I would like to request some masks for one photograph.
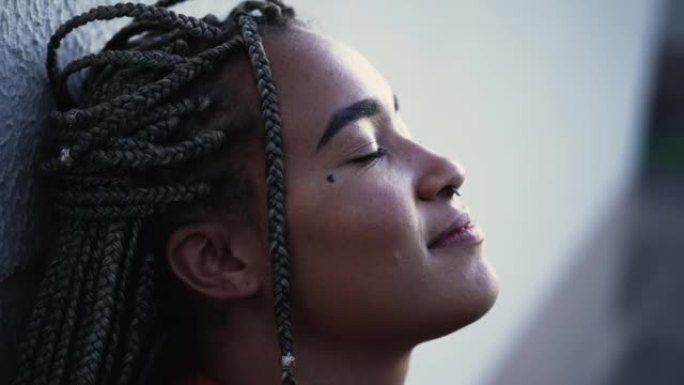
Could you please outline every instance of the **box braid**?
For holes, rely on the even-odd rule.
[[[129,3],[97,7],[62,24],[48,43],[47,70],[57,108],[51,115],[56,129],[40,169],[54,186],[56,241],[48,256],[41,286],[21,346],[15,385],[122,384],[148,382],[149,370],[164,340],[164,330],[160,327],[160,277],[164,267],[159,254],[142,245],[146,226],[162,217],[176,224],[193,220],[216,208],[200,209],[226,199],[223,193],[233,191],[233,197],[241,198],[240,185],[225,186],[226,172],[208,161],[241,143],[218,122],[205,122],[211,108],[222,103],[219,98],[200,93],[210,87],[191,87],[246,50],[255,75],[264,129],[269,235],[274,277],[274,303],[281,356],[282,384],[295,384],[293,347],[290,318],[289,261],[286,238],[284,170],[280,118],[276,90],[260,35],[261,27],[285,27],[299,23],[292,9],[279,1],[243,1],[222,21],[211,15],[198,19],[174,13],[166,8],[183,0],[161,0],[153,6]],[[84,56],[59,69],[57,65],[57,52],[62,40],[72,31],[95,20],[108,20],[130,16],[134,20],[111,38],[102,52]],[[72,95],[67,86],[71,76],[87,69],[79,96]]]

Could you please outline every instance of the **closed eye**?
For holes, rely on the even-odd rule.
[[[351,160],[352,163],[357,164],[367,164],[377,160],[387,155],[387,150],[383,148],[378,148],[378,150],[372,153],[356,158]]]

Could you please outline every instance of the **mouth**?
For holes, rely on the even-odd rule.
[[[464,247],[478,245],[484,241],[484,233],[480,227],[471,222],[470,215],[466,212],[459,215],[449,226],[430,241],[428,245],[428,249],[435,249],[449,247]]]

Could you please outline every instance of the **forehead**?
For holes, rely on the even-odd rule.
[[[393,94],[387,82],[363,56],[348,46],[311,31],[298,28],[294,28],[282,33],[268,33],[264,38],[265,49],[270,61],[279,96],[284,130],[287,136],[296,136],[316,141],[324,129],[330,116],[339,109],[366,98],[376,98],[390,109],[393,102]]]

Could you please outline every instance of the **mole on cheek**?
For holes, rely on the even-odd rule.
[[[335,182],[335,178],[333,174],[329,174],[326,179],[329,183],[333,183]]]

